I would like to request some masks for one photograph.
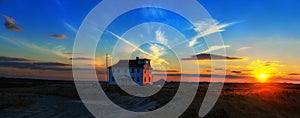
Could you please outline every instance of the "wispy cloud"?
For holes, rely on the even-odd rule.
[[[196,24],[194,28],[194,30],[198,32],[198,33],[199,34],[192,38],[192,39],[189,43],[190,48],[191,47],[197,44],[198,39],[204,37],[218,32],[222,32],[226,30],[223,28],[225,28],[232,25],[237,23],[238,22],[228,23],[220,24],[218,21],[214,20],[208,20],[206,21],[199,21],[198,23],[194,23]]]
[[[150,53],[140,48],[134,44],[123,38],[117,35],[112,32],[108,31],[110,33],[117,38],[130,46],[141,52],[146,55],[151,57],[152,59],[157,60],[160,62],[165,62],[163,63],[170,64],[164,59],[160,58],[160,57]]]
[[[206,50],[199,53],[207,53],[218,50],[231,47],[230,45],[223,45],[221,46],[213,46]]]
[[[253,48],[251,47],[242,47],[236,50],[238,51],[242,51],[247,50]]]
[[[2,36],[0,36],[0,40],[1,39],[13,45],[20,47],[22,49],[30,50],[35,52],[36,53],[44,54],[49,56],[50,55],[54,55],[60,57],[67,58],[71,57],[68,55],[63,53],[63,52],[66,48],[60,45],[55,47],[54,49],[50,49],[44,48],[40,46],[33,43],[28,42],[24,40],[16,40],[12,39]]]
[[[153,56],[151,59],[153,63],[154,61],[154,64],[163,64],[161,63],[169,64],[165,59],[161,59],[161,55],[162,57],[165,53],[165,48],[161,46],[155,44],[151,44],[150,49],[153,55],[154,55],[154,59]]]
[[[64,22],[64,25],[69,29],[75,33],[77,33],[78,30],[73,26],[70,24],[66,22]]]
[[[169,44],[168,43],[168,39],[166,38],[165,37],[164,32],[163,32],[159,29],[155,32],[156,36],[156,40],[161,43],[165,45]]]

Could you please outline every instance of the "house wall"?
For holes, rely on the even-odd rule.
[[[113,76],[115,80],[116,78],[120,79],[125,78],[129,79],[133,80],[132,79],[139,85],[143,85],[143,68],[137,68],[139,67],[131,68],[126,68],[118,67],[114,67],[112,70],[110,67],[109,72],[109,84],[112,85],[117,85],[116,81],[113,80]],[[121,85],[130,85],[130,82],[123,82],[123,79]],[[134,69],[134,71],[132,74],[132,69]],[[129,81],[131,80],[126,80]],[[124,81],[126,81],[125,79]]]
[[[150,66],[149,65],[145,65],[143,69],[143,85],[152,84],[153,80],[152,75],[152,70]]]

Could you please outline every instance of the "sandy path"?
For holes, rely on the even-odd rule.
[[[85,107],[80,100],[75,100],[61,97],[47,96],[42,96],[44,97],[35,98],[35,104],[32,106],[28,108],[12,109],[8,109],[0,111],[0,114],[1,118],[70,118],[92,118],[94,117]],[[156,106],[156,102],[152,102],[148,99],[146,98],[143,100],[138,100],[140,101],[134,100],[135,99],[130,100],[129,104],[136,103],[134,104],[129,107],[123,106],[126,108],[130,110],[139,111],[146,111]],[[117,96],[116,94],[116,97],[127,98],[124,96]]]

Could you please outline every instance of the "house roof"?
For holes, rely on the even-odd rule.
[[[144,67],[145,64],[147,64],[142,62],[149,61],[151,60],[149,59],[141,59],[137,58],[136,60],[121,60],[116,64],[113,65],[107,68],[116,67]],[[139,62],[140,60],[140,64]],[[149,64],[150,66],[150,63]]]

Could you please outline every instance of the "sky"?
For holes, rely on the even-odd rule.
[[[226,76],[226,82],[277,82],[300,83],[300,67],[298,51],[300,48],[300,11],[297,9],[300,5],[298,0],[253,0],[249,1],[233,0],[197,0],[213,18],[199,20],[198,22],[191,22],[180,15],[167,10],[149,7],[138,9],[124,13],[114,20],[106,29],[101,37],[96,51],[95,58],[85,58],[86,54],[81,52],[73,52],[73,47],[77,32],[82,22],[86,16],[101,0],[91,0],[87,1],[79,0],[0,0],[0,12],[1,16],[0,37],[0,76],[5,77],[31,78],[52,79],[63,79],[72,80],[72,60],[79,60],[85,63],[95,63],[97,70],[99,79],[105,78],[105,54],[109,52],[110,60],[110,65],[117,63],[121,59],[131,58],[133,59],[137,56],[144,58],[150,58],[154,69],[154,75],[158,78],[165,74],[170,81],[180,80],[180,75],[185,76],[184,81],[193,81],[201,75],[200,81],[210,81],[210,76],[219,77]],[[218,34],[219,32],[222,36],[225,45],[213,45],[209,47],[204,43],[204,38]],[[226,68],[211,68],[211,61],[224,61],[228,64]],[[225,49],[227,55],[213,55],[212,52],[221,50]],[[195,65],[201,69],[197,73],[193,68]],[[210,56],[222,59],[211,59]],[[226,71],[225,75],[220,71]],[[75,58],[71,57],[76,54]]]

